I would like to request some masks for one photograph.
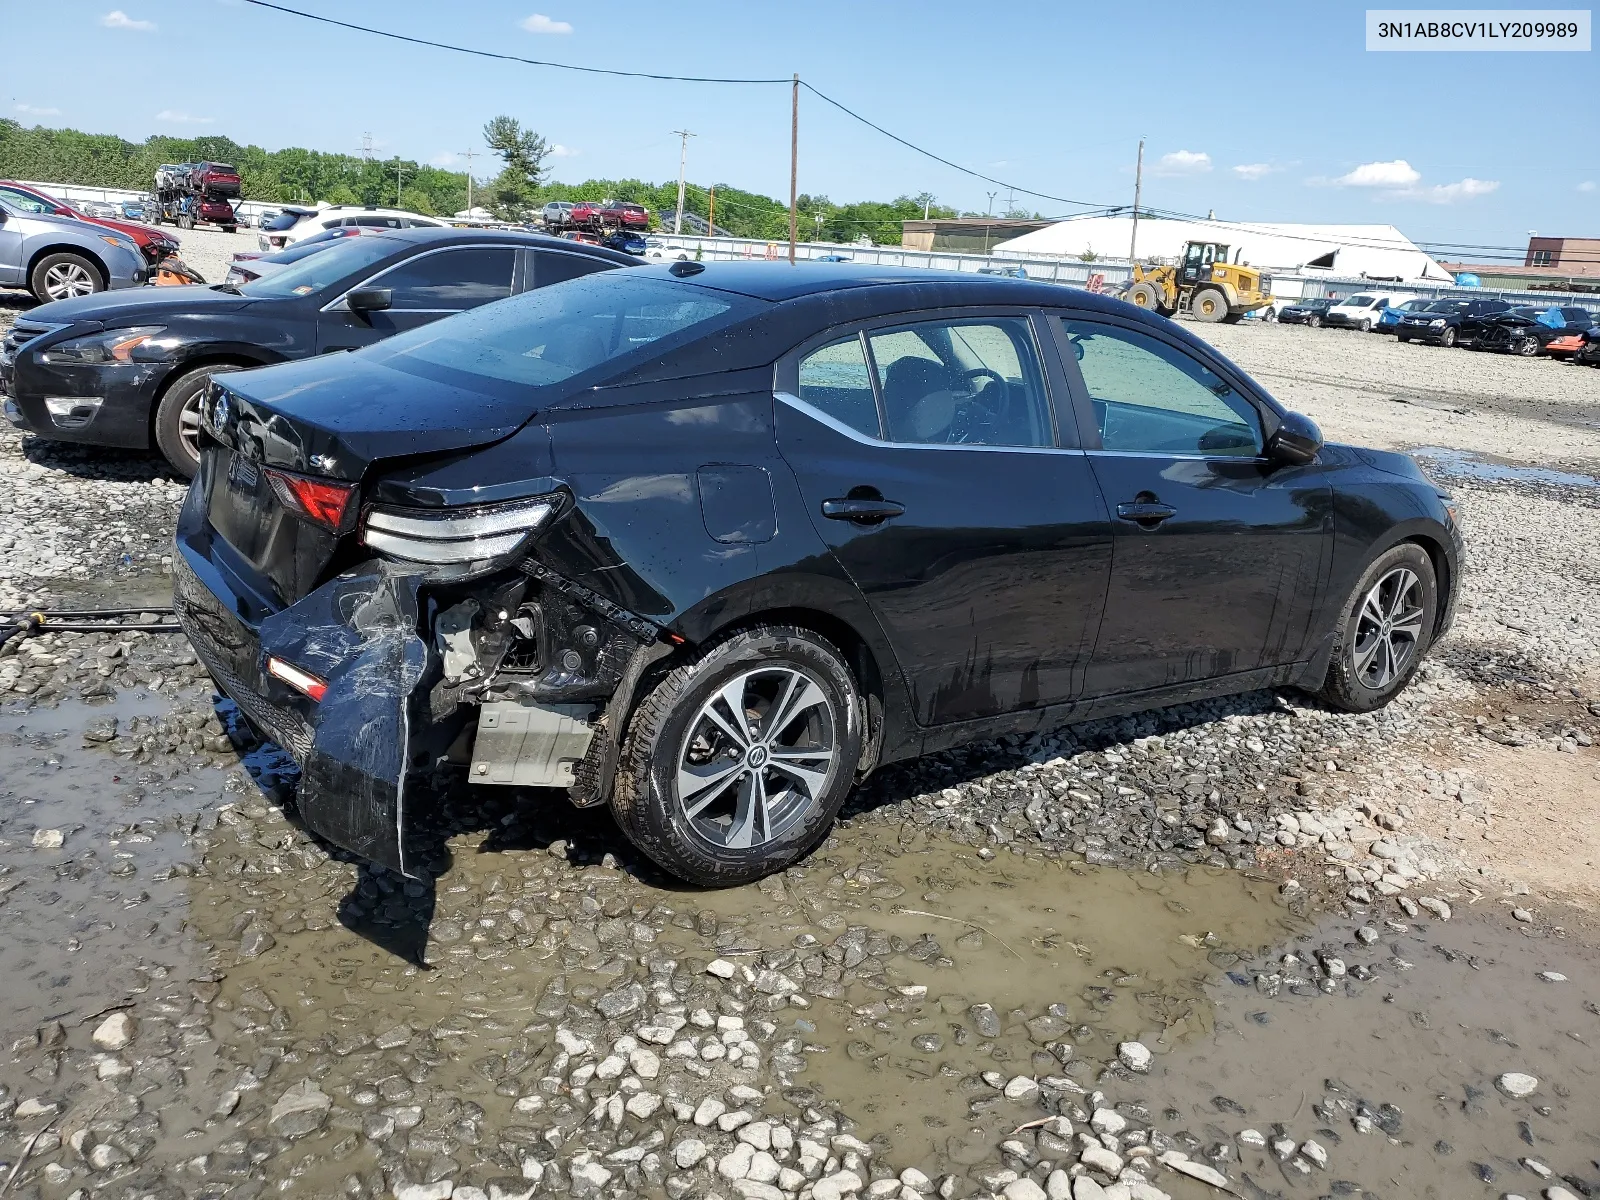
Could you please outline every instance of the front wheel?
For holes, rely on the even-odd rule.
[[[30,290],[37,300],[45,303],[93,294],[105,290],[106,284],[96,265],[84,256],[69,252],[60,252],[44,256],[35,266],[30,276]]]
[[[1133,286],[1128,293],[1127,298],[1129,302],[1138,307],[1152,311],[1160,311],[1162,305],[1161,300],[1156,288],[1150,283],[1141,281]]]
[[[1440,336],[1439,342],[1442,347],[1449,348],[1456,345],[1458,338],[1457,330],[1452,326],[1447,326],[1443,331]]]
[[[1323,324],[1323,319],[1319,316],[1314,314],[1307,318],[1306,324],[1312,328],[1320,328]]]
[[[200,403],[212,375],[240,369],[234,365],[217,364],[185,372],[171,383],[161,397],[154,419],[154,432],[157,446],[176,474],[186,480],[192,479],[199,469]]]
[[[1515,348],[1515,353],[1524,357],[1532,357],[1538,354],[1540,347],[1537,338],[1530,336],[1526,336],[1519,341]]]
[[[1372,322],[1368,319],[1364,318],[1358,322],[1358,331],[1364,334],[1371,332],[1372,326]]]
[[[863,739],[863,707],[852,676],[839,651],[819,634],[795,626],[761,626],[735,633],[668,673],[641,703],[629,723],[610,806],[621,829],[642,852],[671,874],[702,887],[744,884],[788,867],[809,852],[825,836],[854,781]]]
[[[1437,577],[1431,560],[1421,547],[1407,542],[1382,553],[1365,571],[1344,611],[1335,650],[1319,695],[1333,707],[1355,712],[1370,712],[1389,703],[1412,679],[1431,641],[1438,606]]]
[[[1397,334],[1397,341],[1401,343],[1408,343],[1412,340],[1407,334]]]

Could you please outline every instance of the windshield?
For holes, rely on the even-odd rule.
[[[1455,313],[1464,311],[1470,302],[1461,300],[1441,300],[1429,305],[1425,311],[1439,313]]]
[[[276,298],[311,295],[344,281],[351,275],[395,253],[403,245],[391,238],[377,236],[351,237],[280,271],[248,283],[239,288],[242,294],[258,298]]]
[[[1372,305],[1374,301],[1374,297],[1367,295],[1358,295],[1349,298],[1341,302],[1341,306],[1354,307],[1368,307]]]
[[[664,341],[677,342],[689,331],[743,315],[755,304],[748,299],[651,278],[630,277],[629,272],[603,272],[514,297],[396,336],[362,353],[391,368],[434,377],[433,367],[475,378],[535,387],[549,385]]]

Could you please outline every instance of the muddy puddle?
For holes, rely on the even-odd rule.
[[[1588,474],[1520,464],[1455,449],[1427,446],[1414,449],[1410,452],[1430,470],[1446,478],[1455,477],[1472,482],[1533,485],[1550,487],[1590,489],[1600,488],[1600,478]]]
[[[433,883],[410,881],[329,854],[280,807],[286,774],[264,794],[243,769],[155,767],[82,735],[110,714],[133,726],[166,702],[147,696],[112,707],[81,705],[0,714],[0,913],[8,933],[0,942],[0,1162],[14,1162],[39,1129],[16,1193],[50,1200],[82,1185],[92,1194],[382,1196],[405,1184],[452,1180],[459,1196],[553,1194],[670,1197],[741,1194],[717,1173],[752,1121],[782,1169],[798,1172],[809,1137],[836,1163],[789,1179],[788,1196],[856,1153],[863,1181],[914,1166],[957,1197],[995,1194],[1020,1177],[1081,1170],[1088,1139],[1180,1200],[1218,1193],[1153,1161],[1174,1152],[1222,1173],[1239,1196],[1532,1197],[1561,1179],[1580,1196],[1600,1189],[1599,955],[1579,936],[1515,921],[1495,898],[1450,897],[1452,918],[1407,915],[1397,898],[1360,910],[1321,911],[1275,875],[1197,867],[1157,874],[969,846],[908,826],[853,821],[801,867],[754,886],[703,894],[632,868],[610,823],[539,793],[499,796],[449,841],[449,862]],[[126,1046],[95,1043],[108,1012],[131,1018]],[[1532,1077],[1532,1092],[1514,1096],[1495,1084],[1510,1072]],[[1143,1072],[1118,1059],[1135,1040],[1153,1055]],[[62,846],[32,844],[38,829],[60,831]]]

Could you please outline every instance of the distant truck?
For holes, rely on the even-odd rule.
[[[236,231],[239,221],[231,202],[241,195],[241,181],[236,169],[228,163],[204,162],[161,165],[155,172],[157,223],[168,222],[185,229],[204,224],[218,225],[228,234]]]

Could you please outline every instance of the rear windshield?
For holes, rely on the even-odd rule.
[[[268,231],[283,231],[293,228],[302,218],[305,214],[294,212],[280,211],[265,222],[262,228]]]
[[[649,348],[659,351],[754,311],[758,302],[743,297],[650,278],[638,278],[625,271],[605,271],[487,305],[388,339],[361,353],[384,365],[431,378],[439,378],[468,387],[485,379],[522,386],[546,386]]]
[[[239,288],[243,294],[258,298],[275,298],[312,295],[344,281],[354,273],[396,253],[403,244],[387,237],[371,235],[344,239],[340,242],[270,275],[252,281]]]

